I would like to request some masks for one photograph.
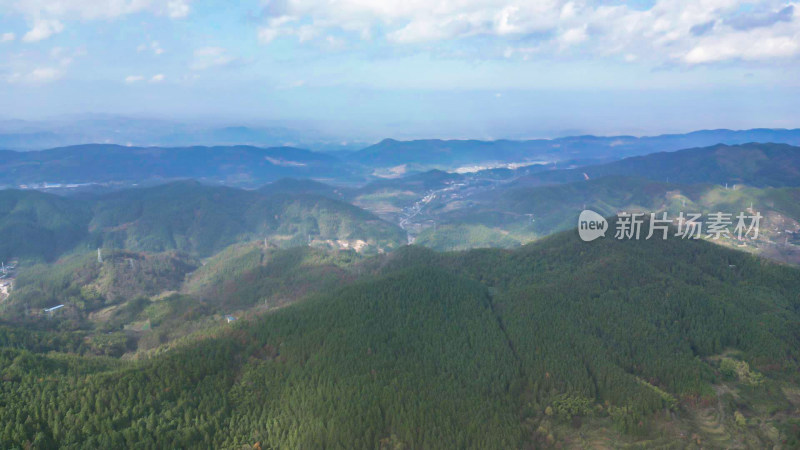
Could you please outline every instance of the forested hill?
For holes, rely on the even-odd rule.
[[[339,200],[315,194],[278,192],[272,193],[204,185],[194,181],[181,181],[148,188],[129,189],[97,197],[77,199],[30,191],[0,190],[0,230],[7,239],[0,240],[0,259],[7,260],[14,257],[49,260],[77,246],[122,248],[140,251],[157,252],[168,250],[179,250],[198,256],[208,256],[236,242],[268,239],[270,245],[281,247],[307,244],[357,248],[372,251],[397,247],[405,242],[405,236],[401,229],[359,208]]]
[[[281,193],[286,194],[313,194],[320,195],[337,199],[343,199],[347,190],[309,179],[283,178],[260,187],[257,191],[268,195]]]
[[[576,218],[582,209],[588,208],[603,215],[612,215],[620,211],[667,211],[670,217],[677,217],[680,211],[694,210],[701,211],[744,211],[752,205],[767,217],[763,227],[765,234],[775,229],[782,231],[791,227],[788,220],[786,224],[779,223],[780,218],[785,217],[791,220],[800,220],[800,188],[794,187],[780,188],[755,188],[747,186],[726,189],[722,186],[710,184],[695,184],[689,185],[625,176],[608,176],[569,183],[538,186],[503,186],[470,197],[470,203],[459,208],[433,207],[429,209],[441,224],[478,224],[509,229],[523,225],[535,231],[538,237],[574,227]],[[533,222],[521,213],[527,213],[536,217]]]
[[[90,207],[85,203],[35,191],[0,190],[0,260],[7,261],[12,257],[51,259],[70,249],[78,242],[86,238],[88,234],[87,226],[91,216]]]
[[[222,334],[143,361],[115,361],[5,349],[0,352],[3,398],[8,399],[0,413],[0,427],[0,440],[15,446],[76,446],[104,448],[133,446],[217,448],[522,448],[554,445],[615,448],[628,445],[712,448],[798,446],[800,435],[792,424],[800,354],[800,272],[703,242],[678,240],[620,241],[608,238],[584,244],[572,230],[516,250],[482,250],[441,254],[412,246],[361,264],[362,280],[230,328]]]
[[[95,204],[90,230],[102,238],[103,245],[151,251],[177,249],[204,256],[209,256],[236,242],[266,238],[275,246],[294,246],[312,243],[355,246],[361,241],[374,249],[395,247],[404,243],[404,233],[397,226],[381,220],[372,214],[350,204],[327,197],[311,194],[276,193],[271,195],[231,188],[205,186],[192,181],[167,184],[152,188],[129,190],[101,197]]]
[[[725,185],[744,184],[761,187],[766,186],[775,187],[800,186],[800,147],[781,144],[769,144],[751,143],[736,146],[720,145],[703,148],[695,148],[671,152],[664,152],[628,158],[615,162],[572,169],[541,172],[522,177],[517,181],[517,185],[529,185],[571,182],[584,180],[587,176],[592,179],[612,175],[636,176],[657,181],[689,184],[698,183],[709,183]]]

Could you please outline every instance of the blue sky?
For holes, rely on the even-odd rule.
[[[686,0],[633,1],[353,0],[283,0],[234,2],[187,0],[0,0],[0,117],[34,119],[73,114],[102,113],[229,123],[296,121],[354,136],[517,138],[583,133],[610,134],[652,134],[707,128],[800,127],[800,3],[780,1]]]

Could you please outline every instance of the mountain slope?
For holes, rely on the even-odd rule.
[[[347,189],[342,189],[309,179],[282,178],[257,189],[260,193],[268,195],[279,194],[315,194],[341,200],[345,197],[344,193]]]
[[[49,261],[77,247],[86,248],[106,247],[151,252],[178,250],[201,256],[208,256],[234,243],[268,238],[271,245],[282,247],[306,245],[352,248],[369,252],[393,248],[405,243],[406,237],[400,228],[348,203],[323,195],[306,193],[302,186],[286,185],[277,190],[250,191],[241,189],[203,185],[195,181],[180,181],[147,188],[128,189],[100,196],[88,196],[81,199],[31,191],[0,190],[0,260],[18,258]]]
[[[226,330],[216,337],[193,343],[150,359],[113,365],[103,361],[6,349],[0,352],[4,391],[11,401],[0,413],[0,422],[8,423],[19,414],[33,417],[25,427],[0,430],[3,442],[118,447],[132,444],[174,447],[220,447],[305,448],[328,447],[369,448],[519,448],[552,444],[581,445],[585,433],[602,433],[611,448],[629,445],[720,447],[794,445],[790,415],[761,412],[755,401],[767,401],[780,411],[791,411],[792,404],[782,389],[797,389],[800,339],[796,332],[800,319],[800,272],[702,242],[677,240],[625,241],[606,239],[584,244],[572,230],[515,251],[487,250],[442,254],[414,247],[376,258],[361,267],[372,274],[362,281]],[[698,409],[718,401],[716,388],[736,393],[738,401],[723,405],[725,440],[700,426]],[[771,434],[733,424],[734,411],[777,431]],[[69,411],[87,411],[81,423],[66,420]],[[48,409],[50,398],[58,398],[60,409]]]
[[[34,191],[0,190],[0,260],[7,261],[11,258],[51,259],[71,248],[88,235],[87,226],[91,217],[89,206],[83,202]]]
[[[600,178],[561,184],[521,187],[515,184],[499,185],[494,189],[457,200],[433,200],[424,209],[425,218],[437,221],[437,229],[429,227],[417,236],[416,243],[439,250],[477,248],[485,246],[512,247],[552,233],[574,227],[581,210],[589,209],[608,217],[621,211],[634,212],[667,212],[669,218],[676,219],[680,213],[702,213],[705,217],[714,212],[728,213],[733,217],[742,212],[757,211],[761,214],[759,238],[750,242],[743,248],[783,262],[798,262],[800,255],[796,248],[800,234],[800,187],[758,188],[741,185],[727,189],[720,185],[668,183],[626,176],[608,176]],[[744,243],[722,238],[718,243],[740,246]]]
[[[94,252],[71,255],[51,265],[37,265],[24,270],[17,279],[10,303],[14,303],[17,310],[21,310],[25,307],[39,309],[63,303],[82,311],[94,311],[100,308],[140,297],[153,296],[169,290],[179,290],[186,275],[198,267],[198,262],[184,255],[175,253],[146,254],[120,250],[105,250],[102,263],[98,262]]]
[[[528,185],[560,183],[584,180],[586,176],[596,178],[612,175],[636,176],[654,180],[689,184],[693,183],[736,184],[777,187],[790,186],[800,186],[800,148],[782,144],[758,144],[752,143],[734,146],[720,145],[710,147],[689,149],[673,152],[664,152],[629,158],[605,164],[572,169],[537,173],[521,178],[517,184]]]
[[[180,250],[204,256],[208,256],[236,242],[267,239],[275,246],[307,245],[310,237],[312,244],[340,246],[367,246],[373,249],[396,246],[403,242],[404,236],[400,229],[352,205],[326,197],[310,194],[284,194],[264,195],[258,192],[229,188],[205,186],[195,182],[176,182],[152,188],[126,190],[99,198],[94,207],[94,216],[89,227],[106,246],[149,251]]]
[[[204,265],[188,277],[182,291],[201,300],[207,300],[231,309],[242,308],[260,304],[270,307],[280,306],[313,293],[324,292],[352,281],[354,276],[348,268],[360,259],[357,253],[346,251],[337,251],[308,247],[296,247],[284,250],[266,249],[260,243],[234,245],[206,260]]]

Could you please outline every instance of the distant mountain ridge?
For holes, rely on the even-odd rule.
[[[441,140],[437,139],[402,141],[387,139],[357,151],[332,154],[293,147],[257,147],[250,145],[171,147],[131,147],[112,144],[87,144],[25,152],[0,150],[0,187],[47,183],[97,183],[120,182],[135,183],[192,178],[232,185],[255,187],[284,178],[306,178],[343,183],[359,183],[380,177],[396,177],[438,169],[448,171],[510,170],[521,164],[547,163],[572,166],[601,163],[658,152],[666,152],[717,145],[740,145],[754,142],[800,145],[800,129],[755,129],[751,130],[706,130],[689,133],[648,137],[620,136],[580,136],[520,141]],[[234,143],[238,135],[246,132],[236,127],[220,130],[221,136],[229,136]],[[4,145],[0,132],[0,149]],[[214,137],[209,143],[219,142]]]
[[[152,118],[129,117],[103,114],[91,114],[40,121],[10,120],[0,120],[0,148],[25,151],[94,143],[101,143],[140,146],[166,146],[171,147],[205,145],[212,146],[248,145],[264,147],[285,146],[296,146],[318,150],[331,150],[356,149],[360,147],[351,140],[345,144],[342,138],[315,129],[313,124],[290,124],[273,121],[269,122],[241,124],[224,124],[190,123]]]
[[[626,175],[647,178],[653,180],[690,184],[695,183],[734,184],[740,183],[762,187],[800,186],[800,147],[771,143],[765,144],[750,143],[732,146],[721,144],[703,148],[694,148],[671,152],[663,152],[628,158],[604,164],[587,166],[573,169],[557,170],[541,172],[521,177],[515,184],[524,185],[548,184],[581,181],[588,177],[592,179],[612,175]]]
[[[351,172],[337,158],[321,153],[290,147],[259,148],[250,146],[165,148],[157,147],[130,147],[102,144],[89,144],[47,150],[26,152],[1,151],[0,185],[14,185],[40,183],[81,183],[123,181],[138,182],[155,179],[198,178],[215,180],[235,184],[249,184],[258,185],[284,177],[347,177]]]
[[[522,141],[502,140],[491,141],[469,140],[441,140],[437,139],[402,141],[387,139],[346,156],[348,161],[372,167],[384,167],[411,164],[433,166],[448,169],[470,164],[496,162],[507,163],[542,160],[597,159],[610,160],[662,151],[670,151],[721,144],[733,145],[754,142],[782,143],[800,145],[800,129],[754,129],[750,130],[705,130],[682,134],[675,134],[647,137],[623,136],[578,136],[549,139],[539,139]]]

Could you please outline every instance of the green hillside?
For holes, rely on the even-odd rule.
[[[38,309],[64,303],[81,311],[90,311],[132,299],[138,296],[151,296],[170,290],[179,290],[186,274],[196,269],[198,265],[196,261],[182,254],[174,253],[147,254],[122,250],[104,250],[102,263],[98,262],[95,252],[71,255],[61,259],[52,264],[40,264],[27,268],[20,273],[15,282],[15,287],[10,302],[20,309],[25,306]]]
[[[285,194],[315,194],[341,200],[345,197],[347,189],[339,188],[309,179],[283,178],[263,186],[257,190],[261,193],[269,195],[280,193]]]
[[[0,190],[0,260],[8,262],[10,258],[37,259],[51,259],[72,247],[88,235],[87,227],[91,214],[88,206],[84,203],[34,191]]]
[[[478,448],[667,446],[692,448],[796,446],[800,441],[796,420],[800,339],[800,272],[703,242],[675,240],[581,242],[573,230],[513,251],[493,249],[441,254],[415,246],[357,263],[361,280],[249,321],[220,329],[206,339],[194,340],[163,354],[136,361],[120,361],[7,348],[0,351],[3,398],[9,399],[0,414],[0,440],[11,445],[109,447],[132,446],[216,448]],[[252,250],[229,250],[243,259]]]
[[[309,236],[313,244],[335,246],[356,245],[358,240],[373,250],[395,246],[402,242],[403,234],[398,228],[352,205],[326,197],[309,194],[281,194],[265,195],[258,192],[229,188],[205,186],[189,180],[150,188],[127,190],[102,197],[96,202],[90,229],[101,238],[103,245],[113,247],[147,251],[179,250],[203,256],[209,256],[233,243],[266,238],[275,245],[283,247],[308,244]]]
[[[435,229],[429,228],[421,233],[414,242],[415,244],[442,251],[464,250],[476,248],[509,248],[518,247],[521,243],[534,240],[536,235],[531,232],[524,234],[510,232],[502,228],[489,226],[474,221],[470,223],[454,222],[440,225]]]
[[[267,238],[271,245],[281,247],[303,246],[307,245],[363,251],[368,253],[389,250],[405,243],[405,234],[400,228],[346,202],[332,198],[332,192],[323,195],[307,192],[308,182],[283,182],[277,187],[256,191],[204,185],[194,181],[181,181],[145,188],[129,189],[99,196],[65,197],[34,191],[0,190],[0,260],[7,261],[16,258],[35,261],[51,261],[68,252],[104,247],[149,252],[176,250],[203,257],[211,255],[232,244]],[[312,191],[318,191],[319,185],[311,183]]]
[[[308,247],[297,247],[285,250],[266,249],[260,244],[242,244],[230,247],[211,258],[188,278],[183,290],[192,296],[217,303],[231,309],[244,308],[258,304],[265,304],[272,307],[279,306],[312,293],[323,292],[353,280],[351,266],[360,260],[357,253],[350,251],[327,250]]]
[[[195,333],[205,333],[225,322],[223,316],[233,314],[238,317],[255,315],[290,304],[313,293],[326,292],[354,281],[358,272],[355,266],[364,258],[353,250],[333,250],[305,246],[286,249],[264,248],[263,243],[252,242],[232,245],[202,263],[178,252],[149,253],[104,249],[99,263],[95,252],[81,253],[63,257],[51,264],[39,264],[24,268],[14,282],[14,287],[9,298],[0,301],[0,320],[36,332],[56,331],[84,338],[84,345],[69,348],[79,348],[84,352],[132,356],[168,344]],[[60,304],[65,306],[51,315],[42,310]],[[45,340],[65,341],[48,335]]]
[[[547,186],[521,187],[512,184],[469,197],[459,202],[430,202],[424,213],[439,225],[436,230],[428,228],[417,237],[416,243],[439,250],[463,249],[489,246],[494,247],[514,247],[543,236],[574,227],[582,209],[590,209],[608,217],[620,211],[635,212],[667,212],[669,218],[677,218],[680,213],[698,212],[707,214],[719,211],[735,215],[752,207],[762,215],[759,238],[748,250],[771,252],[768,256],[784,261],[800,262],[789,246],[784,256],[774,253],[788,244],[797,244],[800,233],[800,189],[795,187],[773,188],[760,188],[743,185],[725,187],[720,185],[702,184],[691,185],[661,182],[625,176],[609,176],[596,179]],[[739,245],[731,241],[723,241],[727,244]]]

